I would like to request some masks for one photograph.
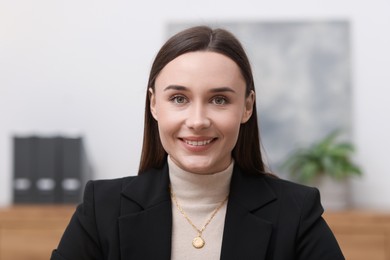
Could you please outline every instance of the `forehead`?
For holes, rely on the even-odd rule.
[[[191,52],[180,55],[166,65],[161,71],[156,80],[156,86],[169,84],[188,85],[213,85],[228,86],[245,84],[240,70],[237,64],[231,59],[223,54],[207,51],[198,51],[196,52]]]

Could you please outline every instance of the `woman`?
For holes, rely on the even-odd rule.
[[[266,172],[260,152],[253,77],[248,59],[239,41],[230,33],[221,29],[213,30],[207,27],[193,27],[176,34],[166,42],[157,55],[151,69],[146,99],[144,139],[140,167],[138,176],[111,180],[89,182],[86,187],[83,203],[78,207],[61,240],[57,250],[53,251],[52,259],[244,259],[345,259],[331,231],[321,216],[323,212],[317,190],[281,180]]]

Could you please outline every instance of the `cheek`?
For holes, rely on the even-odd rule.
[[[218,127],[225,137],[229,137],[232,141],[236,139],[238,135],[241,123],[241,117],[238,115],[231,115],[229,116],[220,116],[215,119],[214,122]]]
[[[170,135],[177,130],[179,123],[178,117],[177,116],[173,116],[171,112],[169,112],[166,108],[162,107],[157,107],[158,115],[158,124],[159,132],[162,139],[165,136]]]

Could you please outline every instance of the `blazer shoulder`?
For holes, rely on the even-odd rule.
[[[302,207],[304,203],[313,202],[320,203],[320,197],[319,190],[316,188],[293,182],[288,180],[275,178],[273,177],[265,176],[265,180],[274,191],[279,199],[283,201],[291,203],[290,205],[294,205],[298,207]]]
[[[318,190],[317,188],[298,183],[288,180],[271,176],[264,176],[264,177],[266,181],[271,187],[276,188],[282,188],[287,192],[300,192],[304,193],[309,192],[314,190]]]
[[[98,205],[109,203],[108,204],[112,203],[117,204],[114,202],[119,202],[121,193],[126,186],[137,178],[137,176],[128,176],[126,177],[117,178],[113,179],[109,179],[91,180],[87,182],[84,193],[84,199],[92,196],[95,204]]]
[[[283,240],[280,240],[279,245],[286,245],[285,242],[290,240],[294,242],[292,249],[295,254],[295,259],[345,259],[331,230],[322,217],[324,210],[321,204],[320,193],[317,188],[303,185],[286,180],[266,177],[265,180],[278,196],[274,208],[277,213],[278,217],[272,220],[278,228],[278,232]],[[285,256],[279,259],[286,259]],[[283,251],[279,250],[278,254]]]
[[[120,188],[130,183],[136,178],[139,176],[127,176],[125,177],[110,179],[106,179],[90,180],[87,184],[86,186],[90,186],[90,185],[94,186],[95,191],[98,192],[111,191],[115,191],[120,193],[121,189]]]

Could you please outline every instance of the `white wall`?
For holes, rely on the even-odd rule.
[[[0,205],[8,204],[11,200],[11,177],[12,171],[11,136],[15,133],[34,133],[82,132],[86,137],[86,144],[97,178],[109,178],[135,174],[138,165],[142,135],[144,93],[151,61],[165,38],[164,27],[167,22],[182,20],[216,23],[230,21],[348,19],[352,22],[353,62],[354,138],[358,150],[357,159],[364,168],[366,176],[354,182],[354,201],[357,206],[390,209],[390,175],[387,169],[387,149],[390,145],[390,122],[389,118],[390,104],[386,99],[390,94],[390,48],[389,17],[390,3],[385,0],[360,1],[344,0],[313,1],[309,0],[287,1],[246,0],[236,1],[217,0],[213,1],[204,0],[192,1],[175,0],[157,1],[91,1],[70,0],[66,1],[52,0],[0,0]]]

